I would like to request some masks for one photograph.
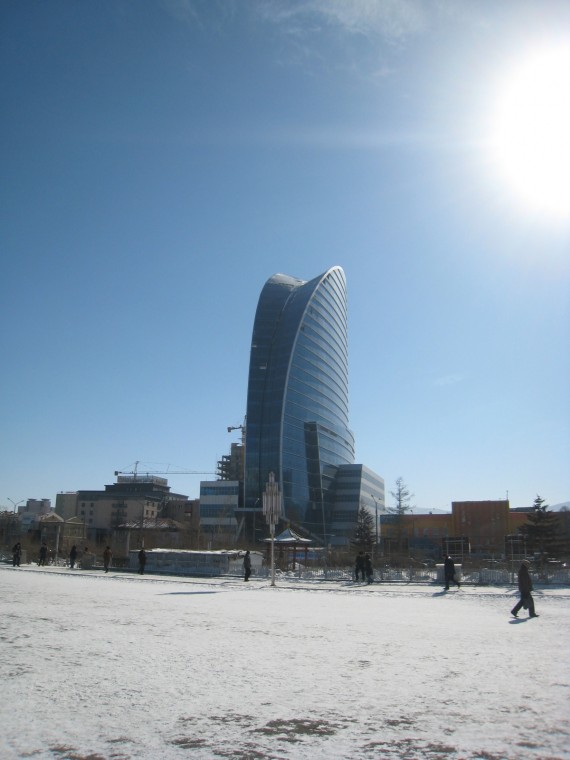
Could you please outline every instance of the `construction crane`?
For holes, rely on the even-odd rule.
[[[130,471],[114,471],[115,478],[122,475],[128,475],[133,477],[135,481],[138,475],[144,476],[161,475],[215,475],[215,472],[207,471],[181,470],[170,470],[164,471],[152,470],[148,470],[143,473],[138,472],[138,468],[139,463],[138,460],[135,464],[134,470]]]
[[[235,430],[240,430],[241,432],[242,445],[245,446],[246,428],[246,418],[244,418],[244,423],[234,426],[227,426],[227,432],[230,433]]]

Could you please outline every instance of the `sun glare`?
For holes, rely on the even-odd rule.
[[[543,49],[530,55],[511,70],[501,86],[491,139],[497,171],[529,209],[539,211],[550,216],[570,218],[570,44],[563,46]]]

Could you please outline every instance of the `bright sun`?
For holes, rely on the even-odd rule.
[[[498,172],[530,209],[552,216],[570,218],[570,44],[535,51],[513,68],[501,85],[491,138],[494,161]]]

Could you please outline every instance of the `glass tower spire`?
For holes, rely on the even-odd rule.
[[[354,463],[354,437],[348,426],[348,353],[346,282],[343,268],[336,266],[312,280],[306,281],[278,273],[267,281],[260,295],[255,318],[250,355],[245,452],[245,510],[261,510],[261,496],[272,470],[283,495],[283,517],[291,523],[321,536],[326,535],[333,510],[333,483],[339,466]]]

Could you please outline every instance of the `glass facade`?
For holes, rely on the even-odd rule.
[[[200,530],[207,539],[209,548],[230,546],[235,543],[237,527],[236,513],[239,505],[239,481],[223,481],[200,481]]]
[[[361,464],[341,465],[337,471],[335,490],[335,500],[331,524],[330,545],[349,547],[353,536],[359,510],[362,506],[369,512],[373,519],[375,536],[375,542],[378,543],[381,537],[381,525],[382,517],[385,513],[385,487],[384,480],[370,469]]]
[[[348,426],[348,348],[346,282],[343,269],[334,267],[312,281],[303,281],[287,275],[276,274],[268,280],[261,292],[255,318],[250,356],[245,455],[245,510],[261,511],[262,497],[270,471],[274,472],[283,496],[283,518],[317,535],[327,537],[333,513],[335,480],[338,466],[354,463],[354,437]]]

